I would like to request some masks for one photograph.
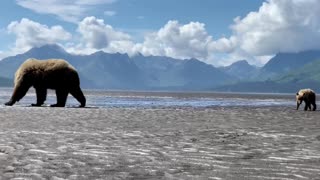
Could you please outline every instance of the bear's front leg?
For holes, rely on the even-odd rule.
[[[27,92],[30,87],[30,86],[22,81],[20,84],[16,85],[15,85],[13,93],[11,99],[7,102],[4,104],[7,106],[11,106],[20,100],[25,96]]]
[[[300,100],[299,102],[297,102],[296,110],[298,110],[300,105],[301,105],[301,104]]]
[[[12,100],[9,101],[4,104],[7,106],[12,106],[15,102]]]

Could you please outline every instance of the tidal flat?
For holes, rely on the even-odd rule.
[[[10,107],[0,106],[0,179],[149,179],[317,179],[320,175],[320,111],[311,111],[295,110],[293,106],[231,106],[195,107],[127,108],[118,107],[66,108],[32,107],[18,105]]]

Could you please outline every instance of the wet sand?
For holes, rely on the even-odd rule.
[[[182,108],[145,109],[141,108],[75,108],[23,107],[19,106],[7,107],[0,106],[0,179],[51,179],[55,180],[66,179],[316,179],[320,177],[320,111],[312,112],[297,111],[292,107],[240,107]]]

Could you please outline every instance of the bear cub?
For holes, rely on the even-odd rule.
[[[313,108],[312,110],[315,111],[317,107],[316,104],[316,95],[314,91],[310,89],[301,89],[300,91],[296,93],[297,111],[299,108],[299,107],[304,100],[305,104],[304,110],[307,111],[308,109],[311,110],[311,106],[312,104]]]

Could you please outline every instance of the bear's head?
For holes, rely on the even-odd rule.
[[[303,101],[304,97],[304,93],[300,92],[298,92],[297,91],[296,96],[297,110]]]

